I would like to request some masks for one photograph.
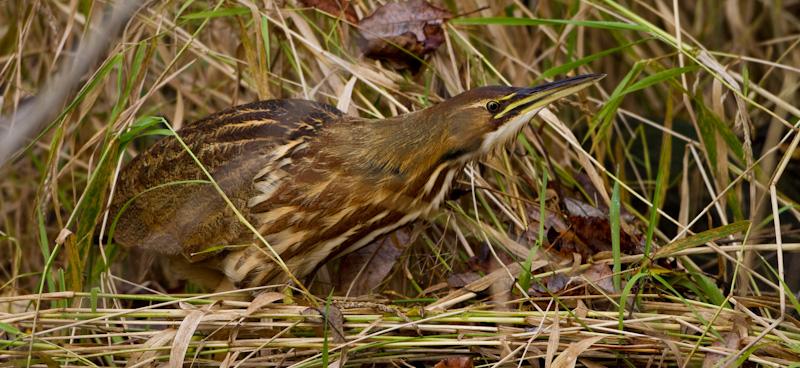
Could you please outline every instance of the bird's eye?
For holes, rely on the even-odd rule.
[[[486,109],[490,112],[496,112],[500,109],[500,105],[498,102],[494,101],[488,101],[486,105]]]

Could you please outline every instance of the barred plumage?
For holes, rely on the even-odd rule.
[[[277,251],[297,278],[308,274],[325,261],[358,248],[406,224],[426,216],[441,205],[461,167],[512,141],[523,125],[549,102],[592,84],[603,76],[588,75],[531,88],[487,87],[473,89],[428,109],[382,120],[354,119],[327,105],[303,100],[270,100],[244,105],[217,113],[188,126],[178,132],[241,213]],[[235,216],[211,184],[184,183],[143,191],[170,182],[206,179],[202,171],[174,138],[167,137],[130,162],[120,176],[111,211],[115,215],[125,203],[144,191],[121,215],[115,236],[117,242],[170,256],[177,262],[199,270],[212,270],[237,287],[248,287],[290,280],[261,249],[253,246],[207,252],[217,246],[257,243],[254,236]]]

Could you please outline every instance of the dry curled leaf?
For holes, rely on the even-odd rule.
[[[531,284],[529,292],[532,295],[541,296],[545,296],[549,295],[548,291],[554,294],[559,294],[566,290],[571,283],[572,278],[568,277],[562,273],[556,273],[541,279],[541,284],[535,282]]]
[[[501,268],[505,265],[516,263],[516,260],[512,256],[505,252],[496,252],[497,258],[492,254],[489,244],[484,242],[478,254],[470,258],[468,261],[469,269],[475,271],[480,271],[487,274]]]
[[[451,275],[447,278],[447,284],[451,287],[456,288],[460,288],[465,286],[480,279],[480,276],[474,272],[466,272],[462,273],[455,273]]]
[[[566,258],[572,253],[579,253],[583,259],[589,259],[594,255],[601,252],[607,252],[612,250],[611,231],[611,226],[608,219],[604,217],[578,216],[570,216],[566,216],[571,226],[567,230],[558,231],[553,228],[547,233],[548,239],[554,246],[554,250],[558,252],[560,256]],[[620,231],[620,248],[622,253],[627,254],[641,254],[639,244],[634,237],[624,231]]]
[[[410,244],[411,236],[407,229],[401,229],[391,235],[372,243],[367,246],[343,256],[340,265],[340,270],[345,271],[339,273],[339,284],[342,290],[348,290],[350,295],[365,295],[369,293],[383,281],[389,274],[406,247]]]
[[[464,356],[462,357],[455,357],[447,358],[443,359],[434,365],[434,368],[473,368],[474,364],[471,357]]]
[[[173,339],[172,346],[170,353],[169,368],[177,368],[182,366],[192,337],[197,327],[206,313],[206,311],[200,310],[195,310],[185,317]]]
[[[245,316],[249,316],[259,309],[265,306],[273,303],[277,301],[290,298],[286,295],[278,292],[268,292],[263,294],[258,295],[250,304],[245,313]]]
[[[711,344],[711,348],[717,348],[721,352],[707,353],[703,361],[702,366],[704,368],[717,367],[724,360],[728,360],[730,354],[740,349],[741,338],[737,333],[731,332],[724,332],[719,335],[725,340],[716,340]]]
[[[315,8],[330,14],[336,17],[342,17],[350,23],[354,24],[358,24],[359,21],[354,6],[350,4],[350,0],[299,0],[298,2],[300,6],[306,7]]]
[[[575,367],[578,357],[589,349],[591,345],[597,342],[603,338],[603,336],[599,336],[595,337],[589,338],[576,342],[570,343],[568,347],[553,361],[550,367],[555,368],[571,368]]]
[[[573,226],[577,235],[587,244],[594,253],[611,250],[611,226],[608,219],[603,217],[569,216],[569,221]],[[630,254],[642,253],[637,250],[638,246],[638,242],[630,235],[623,231],[620,231],[620,249],[623,253]]]
[[[615,291],[611,276],[614,274],[608,264],[604,263],[599,264],[595,264],[590,267],[585,271],[584,270],[583,276],[594,283],[599,287],[610,293],[614,293]]]
[[[418,59],[436,50],[440,44],[444,42],[444,35],[441,26],[444,21],[453,17],[452,13],[446,9],[432,4],[423,0],[412,0],[404,2],[392,2],[378,8],[369,16],[361,20],[359,32],[361,36],[358,44],[365,56],[375,59],[388,61],[395,69],[408,69],[415,71],[419,69],[420,63]]]
[[[178,331],[177,329],[167,329],[157,333],[149,338],[147,340],[142,346],[143,348],[133,353],[132,354],[130,359],[128,362],[128,366],[134,366],[147,361],[154,360],[163,351],[159,348],[171,346]]]
[[[307,317],[306,320],[310,322],[319,323],[323,323],[325,314],[327,309],[327,321],[329,329],[332,334],[332,341],[337,344],[343,343],[346,341],[343,327],[344,321],[343,315],[340,309],[334,306],[327,306],[318,308],[310,307],[302,311],[301,314],[305,316],[324,316],[322,317]],[[322,332],[322,328],[314,328],[315,332],[320,336]]]

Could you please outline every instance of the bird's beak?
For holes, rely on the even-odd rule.
[[[498,102],[510,100],[505,109],[495,115],[494,118],[499,119],[509,115],[514,115],[521,116],[528,112],[539,109],[554,101],[583,89],[595,83],[606,76],[605,74],[590,74],[570,78],[528,88],[521,88],[513,93],[498,99]]]

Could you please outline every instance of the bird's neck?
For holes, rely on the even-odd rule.
[[[432,108],[382,120],[356,119],[351,118],[340,121],[337,127],[326,131],[327,138],[319,143],[327,145],[325,152],[332,154],[329,158],[341,172],[343,180],[353,181],[354,187],[374,194],[376,199],[401,196],[405,198],[405,211],[417,211],[424,216],[443,202],[464,162],[445,158],[447,125],[439,121],[440,117],[430,115]]]
[[[390,177],[403,181],[422,175],[436,167],[444,149],[444,138],[447,134],[446,125],[439,122],[437,116],[431,116],[428,109],[381,120],[358,119],[351,121],[351,129],[343,129],[347,134],[337,137],[339,150],[353,166],[363,174],[369,176]]]
[[[405,115],[379,120],[346,117],[329,123],[320,133],[319,139],[310,142],[306,147],[313,160],[306,160],[306,172],[316,172],[307,176],[322,176],[320,181],[311,185],[317,190],[319,201],[323,201],[333,209],[317,212],[336,214],[344,223],[353,225],[345,228],[338,225],[326,227],[324,231],[329,236],[336,231],[338,244],[331,255],[336,256],[355,250],[371,241],[421,217],[428,217],[445,201],[457,172],[460,168],[447,163],[438,163],[443,138],[447,133],[439,120],[427,119],[426,113],[429,109]],[[333,198],[325,192],[346,191],[346,198]]]

